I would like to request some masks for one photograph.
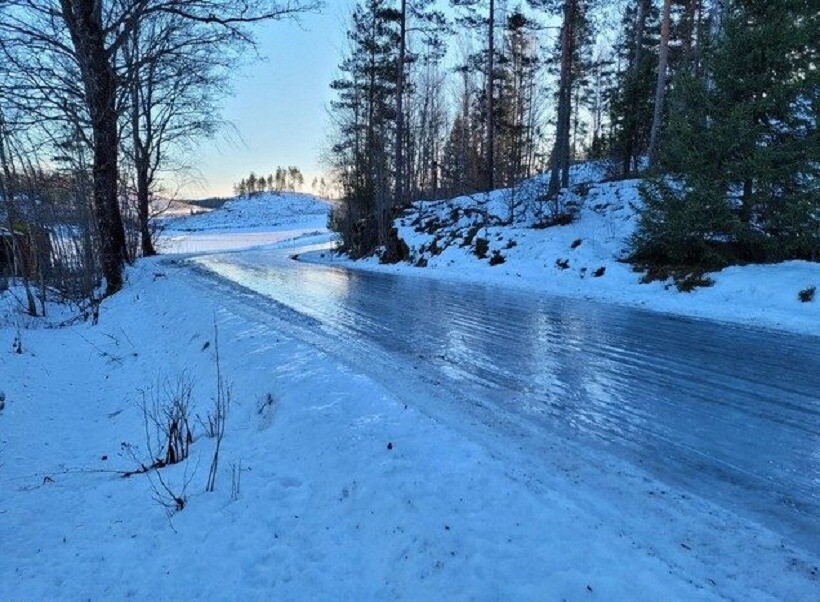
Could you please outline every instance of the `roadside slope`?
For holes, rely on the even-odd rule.
[[[588,298],[641,307],[655,311],[820,335],[820,293],[810,302],[800,302],[799,291],[820,287],[820,264],[804,261],[792,261],[775,264],[735,266],[707,275],[715,284],[681,293],[670,280],[641,283],[642,275],[625,262],[629,238],[635,230],[640,203],[639,180],[605,182],[603,168],[595,163],[574,166],[571,190],[562,200],[563,207],[577,211],[576,220],[567,225],[548,225],[552,209],[548,203],[537,200],[544,183],[541,176],[524,183],[521,187],[433,202],[417,202],[396,223],[400,236],[409,246],[411,257],[406,263],[383,265],[374,257],[356,261],[330,253],[315,253],[301,256],[304,260],[345,265],[352,268],[399,273],[412,273],[438,279],[523,288],[551,294]]]

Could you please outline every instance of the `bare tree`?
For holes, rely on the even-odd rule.
[[[107,294],[112,294],[120,290],[123,284],[123,267],[128,258],[125,234],[118,198],[118,159],[119,155],[117,97],[117,82],[111,58],[111,49],[107,43],[107,33],[103,21],[102,3],[95,0],[60,0],[59,7],[65,25],[70,35],[74,50],[74,56],[81,72],[84,89],[84,96],[91,122],[93,149],[93,199],[100,245],[102,267],[107,286]]]
[[[440,126],[439,112],[435,106],[436,99],[429,77],[445,54],[444,36],[448,30],[448,23],[443,13],[435,8],[435,0],[401,0],[400,8],[396,13],[398,28],[399,48],[397,58],[395,144],[395,205],[400,208],[411,201],[421,186],[420,178],[431,179],[437,140],[435,134],[431,134],[430,128]],[[422,176],[418,171],[420,152],[424,155],[423,159],[425,172]]]
[[[410,192],[413,199],[418,197],[435,198],[440,191],[440,165],[446,135],[445,128],[447,124],[446,101],[444,94],[445,80],[446,76],[440,64],[441,56],[436,53],[428,53],[419,62],[421,66],[414,79],[415,93],[412,98],[413,103],[410,112],[412,123],[411,131],[415,133],[411,139],[413,153],[411,157],[413,173]]]
[[[400,208],[405,202],[405,177],[406,168],[404,156],[405,136],[405,126],[406,120],[404,106],[406,63],[407,31],[407,0],[400,0],[399,21],[399,50],[397,64],[396,100],[395,167],[396,172],[395,193],[395,205]]]
[[[232,46],[224,30],[215,31],[174,15],[159,14],[153,16],[132,31],[132,37],[123,47],[121,77],[128,89],[126,96],[128,118],[122,124],[130,135],[123,137],[127,156],[131,161],[134,173],[140,243],[143,256],[156,254],[150,224],[152,199],[160,169],[168,170],[170,151],[200,136],[211,136],[219,126],[215,101],[226,89],[228,64],[235,53],[226,52]]]
[[[253,39],[247,26],[252,23],[293,17],[320,6],[319,0],[112,0],[6,0],[1,9],[0,32],[25,46],[31,44],[56,57],[78,70],[82,84],[79,94],[87,121],[92,149],[93,203],[99,243],[100,261],[107,285],[106,294],[113,294],[122,287],[124,264],[129,258],[118,193],[120,136],[122,105],[118,102],[126,91],[117,73],[118,58],[126,52],[125,46],[135,39],[135,32],[151,19],[166,16],[224,33],[226,42],[252,43]],[[40,92],[46,96],[50,86],[66,85],[65,74],[55,73],[58,82],[48,82]]]
[[[494,189],[495,185],[495,17],[496,13],[495,0],[489,0],[488,15],[488,24],[487,79],[487,140],[486,173],[488,190]]]

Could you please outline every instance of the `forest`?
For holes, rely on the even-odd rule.
[[[575,218],[561,200],[569,185],[569,167],[581,161],[606,160],[609,180],[641,178],[640,226],[631,241],[631,262],[650,268],[718,269],[729,264],[820,258],[820,141],[817,127],[820,87],[818,64],[820,13],[810,0],[640,0],[628,2],[598,0],[534,1],[517,4],[492,0],[452,0],[449,4],[427,0],[368,0],[357,3],[348,31],[348,49],[332,87],[335,94],[331,109],[334,128],[328,156],[344,204],[332,220],[350,256],[361,257],[383,248],[382,261],[404,259],[392,221],[412,203],[517,186],[541,171],[550,175],[537,197],[551,209],[544,223],[568,224]]]
[[[290,166],[286,167],[278,166],[273,173],[266,175],[257,175],[253,172],[234,185],[234,192],[236,196],[245,196],[267,192],[275,193],[288,191],[293,192],[301,189],[305,183],[304,177],[300,169],[295,166]],[[314,182],[312,187],[316,188],[317,182]]]
[[[493,0],[362,0],[349,17],[346,48],[331,88],[324,158],[329,174],[313,177],[313,191],[335,191],[342,202],[330,221],[351,258],[367,256],[382,248],[384,261],[402,260],[406,254],[392,222],[414,202],[518,187],[540,172],[549,175],[531,202],[545,208],[534,225],[569,224],[576,218],[565,202],[571,166],[586,161],[606,161],[609,180],[641,178],[640,224],[631,241],[630,261],[650,269],[718,269],[729,264],[818,258],[820,246],[820,143],[818,139],[818,11],[811,0],[532,0],[516,3]],[[299,17],[320,9],[321,1],[151,0],[81,1],[7,0],[0,7],[0,174],[6,254],[25,276],[57,289],[70,300],[92,297],[102,281],[107,295],[122,288],[124,267],[139,257],[155,254],[154,229],[164,198],[174,197],[167,174],[191,174],[188,151],[226,126],[218,108],[231,89],[231,70],[255,52],[257,24]],[[235,194],[301,189],[305,180],[298,168],[281,167],[269,176],[250,175],[235,185]],[[29,313],[37,313],[35,295],[26,284]]]

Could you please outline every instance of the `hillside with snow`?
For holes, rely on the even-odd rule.
[[[311,194],[283,192],[279,193],[261,193],[233,198],[215,209],[200,211],[194,215],[173,216],[159,219],[157,225],[159,230],[158,245],[164,252],[188,253],[209,250],[225,250],[276,243],[288,237],[326,233],[327,220],[332,203]]]
[[[195,215],[174,217],[165,221],[164,225],[168,230],[176,231],[223,230],[240,228],[244,229],[291,226],[297,224],[302,227],[306,224],[315,224],[319,227],[325,225],[329,202],[309,194],[289,192],[273,193],[266,192],[230,199],[218,209],[200,212]]]
[[[820,264],[804,261],[730,267],[704,275],[712,284],[681,292],[671,279],[650,282],[628,262],[630,236],[634,233],[641,204],[638,180],[606,181],[605,165],[590,163],[573,166],[570,189],[561,196],[562,210],[575,213],[573,223],[549,225],[554,207],[538,197],[546,187],[546,176],[537,176],[518,187],[434,202],[418,201],[395,222],[400,236],[409,246],[410,260],[399,265],[384,265],[375,257],[354,261],[325,251],[301,256],[303,260],[338,263],[354,268],[399,273],[411,273],[433,278],[535,290],[548,294],[582,297],[647,308],[656,311],[815,334],[820,334],[820,299],[802,303],[799,292],[820,287]]]

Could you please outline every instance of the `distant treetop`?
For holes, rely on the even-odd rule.
[[[248,196],[266,192],[275,193],[300,191],[304,185],[304,178],[302,173],[298,167],[294,166],[284,167],[278,166],[273,173],[266,175],[257,175],[253,172],[233,186],[236,196]]]

